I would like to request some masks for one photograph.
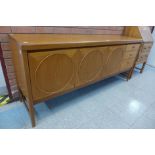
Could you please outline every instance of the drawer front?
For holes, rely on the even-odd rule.
[[[139,56],[139,58],[148,58],[149,53],[141,53]]]
[[[142,49],[140,53],[148,53],[149,54],[152,47],[152,44],[144,44]]]
[[[126,50],[129,51],[133,52],[139,50],[140,46],[140,44],[130,44],[132,45],[127,45]]]
[[[149,54],[150,52],[150,50],[146,49],[142,49],[140,53],[141,54],[145,54],[145,53]]]
[[[149,51],[152,47],[152,44],[147,43],[149,44],[144,44],[143,48],[145,49],[149,49]]]
[[[127,59],[123,60],[122,64],[121,65],[121,71],[131,68],[133,66],[135,59],[136,58],[129,58],[131,59]]]

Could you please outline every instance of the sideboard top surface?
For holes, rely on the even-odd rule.
[[[10,38],[15,40],[20,47],[25,50],[33,50],[37,48],[37,49],[56,48],[78,47],[87,46],[96,46],[109,45],[126,44],[137,43],[141,43],[143,42],[142,38],[138,38],[125,36],[121,35],[82,35],[72,34],[74,35],[68,34],[10,34]]]

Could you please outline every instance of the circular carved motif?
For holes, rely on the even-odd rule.
[[[43,59],[40,63],[36,70],[35,75],[36,82],[37,86],[40,90],[48,93],[55,92],[61,90],[66,87],[66,86],[70,81],[72,78],[74,70],[74,66],[72,60],[67,55],[63,54],[53,54],[55,55],[50,55]]]
[[[108,66],[108,72],[112,73],[118,70],[120,66],[122,57],[123,49],[121,48],[116,48],[118,49],[114,49],[112,52],[111,56],[109,58],[107,66]]]
[[[102,69],[102,53],[99,51],[95,50],[91,52],[84,57],[80,64],[79,69],[79,80],[83,82],[87,82],[92,80],[95,79],[98,74]]]

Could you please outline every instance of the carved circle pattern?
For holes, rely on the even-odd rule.
[[[90,52],[86,55],[85,55],[80,64],[79,67],[78,73],[80,82],[88,82],[94,80],[99,73],[101,72],[102,68],[102,53],[100,51],[96,50],[95,50],[91,52]]]
[[[122,48],[116,48],[118,49],[114,49],[111,54],[109,58],[107,66],[108,66],[108,72],[110,73],[117,72],[118,71],[121,64],[121,62],[123,50]]]
[[[71,58],[64,54],[52,54],[43,59],[39,64],[35,72],[35,78],[37,87],[42,91],[46,93],[53,93],[62,90],[69,84],[73,77],[74,69],[74,65]]]

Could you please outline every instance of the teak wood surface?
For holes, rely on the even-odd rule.
[[[141,43],[142,41],[142,39],[138,37],[134,37],[119,35],[81,35],[73,34],[75,35],[59,34],[11,34],[10,37],[17,41],[18,45],[24,50],[29,50],[46,49],[50,49],[50,48],[54,49],[79,47],[100,46],[107,45],[111,45],[137,43]]]
[[[143,45],[140,52],[139,51],[139,55],[137,61],[136,65],[137,64],[142,64],[142,67],[137,69],[141,70],[140,71],[140,73],[142,73],[147,62],[148,57],[150,53],[151,49],[153,45],[153,38],[150,30],[147,26],[143,27],[141,27],[143,26],[139,27],[140,31],[143,41]]]
[[[123,72],[128,70],[132,73],[138,56],[141,45],[144,42],[140,36],[127,36],[127,33],[123,36],[117,35],[60,35],[52,34],[48,35],[40,34],[11,34],[10,39],[11,46],[13,53],[13,60],[15,68],[16,76],[17,80],[18,88],[21,93],[21,99],[26,101],[32,122],[32,126],[35,126],[34,104],[47,99],[58,96],[71,91],[88,85]]]

